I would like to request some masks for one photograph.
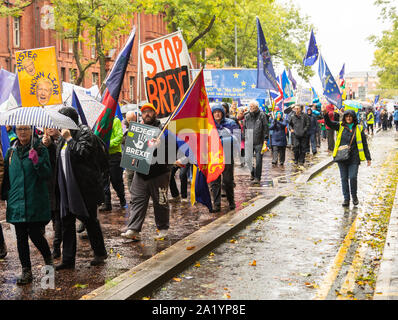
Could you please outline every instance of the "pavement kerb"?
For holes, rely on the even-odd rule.
[[[271,199],[265,199],[260,196],[253,199],[241,210],[237,212],[231,211],[205,226],[156,255],[110,281],[105,285],[94,290],[81,298],[83,300],[122,300],[139,298],[149,293],[199,259],[229,237],[249,223],[255,218],[269,209],[285,198],[286,196],[278,195]]]
[[[392,211],[391,211],[386,240],[384,247],[382,260],[381,261],[377,279],[375,292],[373,298],[375,300],[398,300],[398,187],[397,187],[394,200]]]
[[[295,181],[295,183],[306,183],[320,172],[324,170],[333,164],[333,158],[328,158],[313,166],[300,175]]]

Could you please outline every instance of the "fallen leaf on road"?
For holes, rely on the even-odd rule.
[[[197,246],[190,246],[185,249],[189,250],[192,250]]]
[[[150,300],[150,297],[143,297],[142,300]]]
[[[234,239],[232,239],[228,242],[232,243],[236,243],[237,241]]]
[[[224,298],[229,299],[232,297],[227,293],[226,292],[223,296]]]
[[[256,266],[256,260],[254,260],[248,265],[255,266]]]
[[[173,280],[177,282],[181,282],[182,280],[182,279],[174,277]]]
[[[196,267],[200,267],[201,266],[199,262],[198,262],[193,266]]]
[[[80,288],[84,289],[84,288],[88,287],[88,284],[76,284],[72,287],[76,288]]]

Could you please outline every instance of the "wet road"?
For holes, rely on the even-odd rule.
[[[359,207],[346,209],[341,206],[342,197],[338,166],[334,164],[305,185],[298,185],[290,190],[290,196],[273,208],[262,215],[241,231],[158,289],[148,296],[152,299],[243,299],[276,299],[280,300],[337,299],[372,299],[379,263],[382,256],[387,225],[398,180],[398,136],[391,132],[377,134],[371,142],[372,166],[361,165],[359,171]]]
[[[112,196],[113,212],[99,213],[99,217],[104,235],[105,243],[109,256],[104,266],[90,267],[89,263],[93,256],[88,240],[78,235],[76,266],[75,270],[56,271],[54,286],[43,290],[42,282],[44,274],[42,271],[43,261],[36,248],[31,244],[31,257],[34,280],[32,284],[22,287],[15,286],[16,277],[20,274],[21,269],[16,248],[16,241],[12,226],[4,222],[5,218],[5,211],[4,202],[0,202],[0,215],[8,249],[8,254],[6,258],[0,261],[0,299],[78,299],[93,290],[109,282],[115,277],[144,261],[207,224],[226,212],[228,207],[225,198],[222,199],[222,213],[208,215],[208,209],[201,205],[192,206],[187,203],[171,200],[170,205],[171,212],[169,235],[168,239],[156,242],[152,237],[157,233],[151,204],[142,231],[142,241],[137,243],[126,240],[120,237],[120,229],[125,226],[128,210],[118,208],[118,199],[112,189]],[[246,202],[260,194],[265,194],[267,198],[271,198],[280,190],[272,184],[287,185],[302,171],[292,164],[292,152],[287,148],[287,160],[284,168],[271,166],[271,155],[269,151],[264,155],[263,175],[261,187],[253,187],[249,179],[249,174],[248,170],[237,165],[235,169],[235,197],[238,210],[246,205]],[[327,151],[320,152],[314,157],[308,155],[306,167],[327,158]],[[46,227],[46,236],[52,249],[53,230],[51,222]],[[325,142],[320,149],[325,150]],[[128,193],[126,188],[127,199],[129,199]],[[54,262],[59,263],[59,258]],[[180,185],[178,180],[176,185]]]

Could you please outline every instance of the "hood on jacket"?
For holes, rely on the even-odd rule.
[[[283,113],[281,111],[277,111],[275,114],[275,118],[276,120],[279,113],[280,115],[280,119],[283,119]]]
[[[342,121],[343,125],[346,125],[346,121],[345,120],[347,115],[350,114],[352,115],[353,119],[353,123],[356,124],[358,123],[358,120],[357,115],[354,110],[349,109],[344,112]]]
[[[222,112],[223,116],[223,120],[225,117],[225,110],[223,106],[221,106],[223,105],[219,103],[214,105],[213,105],[211,109],[212,114],[217,110]]]

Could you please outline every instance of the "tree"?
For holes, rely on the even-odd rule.
[[[369,40],[374,43],[377,48],[374,53],[374,59],[372,65],[379,68],[378,75],[380,79],[379,88],[386,89],[398,88],[398,16],[396,7],[391,4],[394,2],[387,0],[378,0],[374,3],[381,8],[381,18],[391,21],[392,25],[390,29],[383,31],[381,37],[373,36],[369,37]]]
[[[138,10],[139,3],[127,0],[53,0],[56,25],[56,29],[61,39],[67,39],[72,41],[73,45],[73,56],[78,68],[78,74],[74,83],[79,85],[83,80],[86,72],[89,67],[98,62],[100,66],[100,81],[102,84],[106,77],[106,60],[107,54],[111,49],[116,47],[120,36],[127,34],[131,30],[130,22],[133,13]],[[93,59],[87,59],[81,56],[80,42],[85,42],[95,47],[96,57]]]
[[[24,9],[32,4],[32,1],[28,0],[16,0],[11,3],[8,1],[2,1],[4,2],[0,4],[0,17],[4,17],[11,16],[18,17],[22,15]]]

